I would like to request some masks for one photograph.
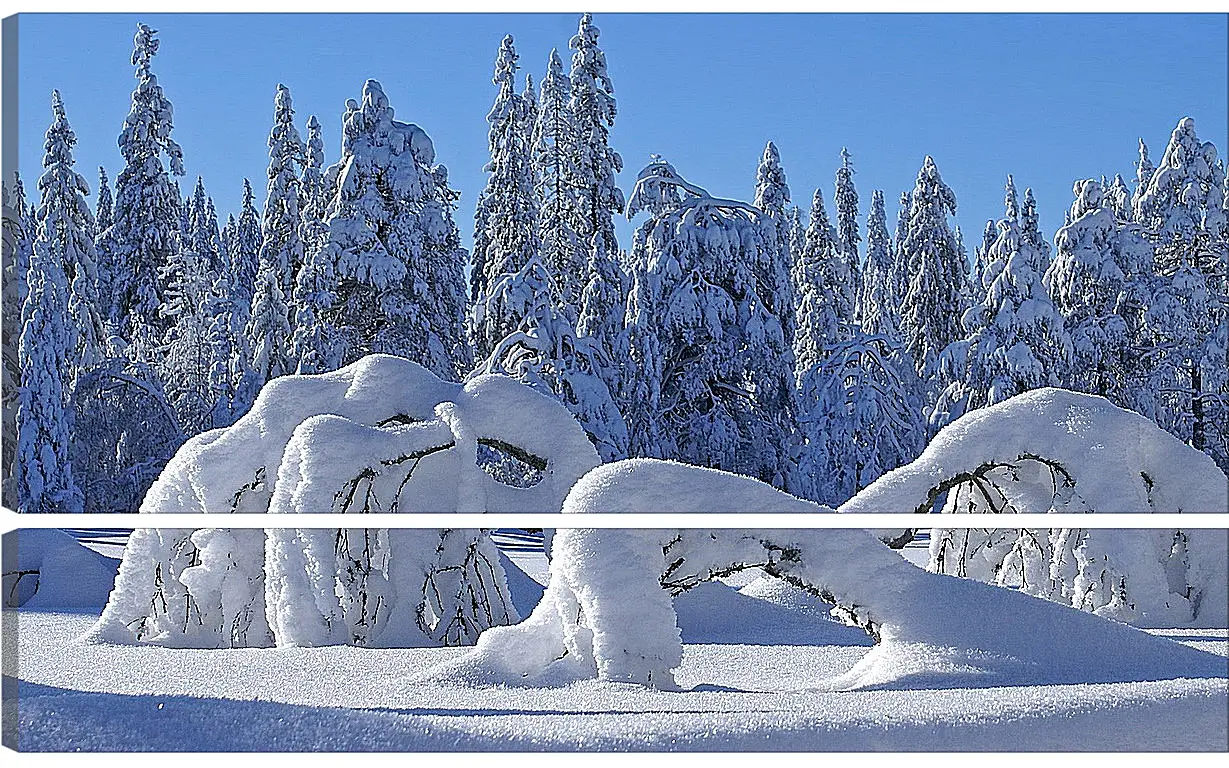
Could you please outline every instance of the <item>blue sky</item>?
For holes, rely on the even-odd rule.
[[[611,14],[596,14],[620,110],[611,141],[626,163],[618,182],[625,192],[652,152],[664,155],[686,177],[718,196],[750,199],[763,144],[771,138],[779,148],[795,202],[809,208],[813,189],[822,186],[831,215],[833,179],[842,145],[852,152],[864,223],[873,188],[885,190],[890,224],[894,224],[898,194],[911,186],[925,154],[931,154],[959,200],[958,220],[971,250],[987,219],[1001,216],[1004,176],[1034,189],[1047,238],[1062,222],[1074,179],[1119,173],[1132,181],[1138,136],[1148,142],[1155,163],[1179,117],[1194,116],[1198,133],[1225,154],[1229,60],[1225,15],[883,15]],[[199,173],[223,216],[238,209],[243,177],[249,177],[263,203],[269,126],[277,83],[291,87],[301,132],[309,114],[319,115],[329,164],[338,158],[343,107],[369,77],[380,79],[399,119],[420,124],[430,135],[455,187],[463,193],[456,219],[468,244],[487,155],[485,118],[495,92],[489,76],[501,36],[513,33],[524,70],[541,79],[551,47],[558,47],[566,65],[578,14],[349,15],[219,14],[22,14],[19,24],[19,163],[29,189],[39,174],[51,89],[59,87],[77,137],[77,168],[95,186],[100,163],[114,179],[123,166],[116,144],[135,81],[129,59],[135,22],[142,20],[159,30],[161,49],[152,66],[175,109],[175,138],[183,148],[188,176],[180,182],[186,194]],[[630,246],[630,225],[619,225],[620,243]]]

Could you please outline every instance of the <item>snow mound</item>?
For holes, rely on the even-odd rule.
[[[980,582],[929,573],[909,563],[868,532],[855,530],[800,530],[794,531],[561,529],[555,534],[549,584],[541,602],[524,623],[485,631],[472,652],[436,670],[435,678],[467,684],[550,685],[586,678],[675,689],[673,671],[681,665],[683,648],[674,596],[712,579],[749,568],[759,568],[837,606],[832,613],[876,638],[879,646],[847,673],[829,681],[833,689],[944,687],[1134,681],[1225,676],[1224,659],[1069,607]],[[688,512],[719,509],[825,512],[825,508],[795,498],[751,478],[661,461],[639,460],[602,466],[581,480],[565,500],[564,511],[578,514],[638,511]]]
[[[1143,416],[1117,407],[1104,398],[1053,388],[1041,388],[1018,395],[1001,403],[973,411],[942,429],[914,462],[887,473],[840,507],[844,513],[926,513],[946,491],[996,470],[1016,470],[1028,464],[1020,482],[1046,485],[1049,494],[1009,492],[1007,501],[988,511],[1045,512],[1168,513],[1196,512],[1223,513],[1229,508],[1229,481],[1208,456],[1184,444]]]
[[[538,512],[558,510],[571,484],[599,461],[597,453],[569,412],[554,400],[504,376],[480,376],[462,385],[443,381],[418,364],[393,356],[371,355],[332,373],[277,378],[264,387],[250,412],[230,427],[202,434],[184,445],[154,484],[141,507],[143,513],[187,513]],[[471,644],[485,628],[518,620],[498,552],[485,529],[428,530],[344,529],[197,530],[139,529],[127,546],[114,593],[93,633],[96,640],[187,647],[312,646],[344,643],[371,647]],[[505,484],[482,461],[492,453],[531,469],[533,483]]]
[[[55,529],[21,529],[5,535],[5,565],[3,579],[5,607],[19,607],[38,610],[59,609],[97,609],[106,603],[116,577],[116,562],[85,547],[69,534]],[[10,561],[10,543],[15,541],[15,559]]]

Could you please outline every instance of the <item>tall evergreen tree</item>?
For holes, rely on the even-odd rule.
[[[104,330],[98,309],[97,286],[97,260],[93,239],[94,219],[85,195],[90,191],[85,179],[74,171],[73,149],[77,139],[68,121],[59,91],[52,91],[53,122],[46,133],[44,165],[45,170],[38,183],[41,201],[36,214],[39,225],[39,237],[34,246],[47,249],[47,257],[57,263],[64,272],[67,291],[66,297],[72,344],[67,350],[68,362],[64,371],[65,395],[69,396],[81,372],[98,364],[106,355]]]
[[[370,79],[364,84],[362,104],[350,99],[344,116],[342,158],[325,176],[340,180],[329,210],[328,237],[312,266],[328,277],[329,290],[316,310],[322,327],[321,361],[328,370],[373,353],[397,354],[415,360],[439,376],[453,380],[471,363],[464,337],[464,265],[466,260],[452,216],[457,194],[448,188],[446,168],[435,163],[435,149],[427,133],[415,125],[397,121],[379,82]]]
[[[1128,325],[1117,309],[1127,285],[1127,274],[1134,257],[1126,252],[1132,241],[1127,230],[1130,225],[1121,220],[1099,182],[1090,179],[1076,182],[1073,191],[1076,197],[1069,212],[1070,222],[1056,233],[1057,256],[1043,279],[1056,307],[1062,312],[1072,344],[1073,357],[1063,386],[1107,397],[1121,405],[1125,405],[1124,389],[1131,366]]]
[[[95,224],[96,234],[105,231],[113,224],[113,199],[107,174],[104,166],[99,166],[99,182]]]
[[[941,352],[952,342],[961,337],[961,288],[964,284],[968,265],[962,261],[946,217],[956,213],[956,196],[943,181],[934,160],[926,156],[912,193],[907,232],[899,254],[907,266],[908,288],[902,303],[902,327],[907,348],[920,375],[926,378],[932,375]]]
[[[801,379],[824,360],[828,347],[847,337],[848,327],[842,324],[840,288],[847,278],[843,268],[844,264],[837,251],[836,233],[828,221],[821,189],[815,189],[812,206],[801,252],[795,264],[794,273],[796,296],[796,334],[793,347],[797,380]]]
[[[1120,173],[1115,175],[1114,179],[1109,189],[1104,192],[1104,196],[1117,219],[1121,221],[1133,221],[1133,214],[1131,204],[1131,193]]]
[[[300,182],[300,209],[302,216],[300,235],[305,255],[320,248],[327,233],[324,221],[331,195],[327,188],[323,173],[325,155],[320,123],[314,114],[308,118],[303,170]],[[297,282],[300,270],[294,275]]]
[[[1141,213],[1140,206],[1140,200],[1146,192],[1156,168],[1150,160],[1148,147],[1142,138],[1140,138],[1138,148],[1139,155],[1136,164],[1136,185],[1132,199],[1133,218],[1138,221]]]
[[[775,248],[764,251],[767,260],[755,266],[758,293],[764,300],[776,302],[768,307],[769,312],[780,318],[786,344],[792,346],[796,335],[794,310],[795,301],[792,275],[793,261],[786,211],[790,201],[790,192],[775,143],[768,141],[757,172],[755,204],[768,218],[775,228]]]
[[[151,360],[167,326],[158,313],[167,287],[159,282],[159,272],[179,248],[180,197],[161,159],[166,157],[171,175],[183,175],[182,150],[171,138],[173,110],[150,67],[159,46],[155,30],[138,23],[132,58],[138,84],[132,95],[131,107],[118,141],[126,165],[117,180],[113,225],[98,236],[101,254],[99,295],[107,299],[106,313],[110,323],[129,345],[128,354],[133,360]]]
[[[912,191],[905,191],[900,194],[897,220],[893,236],[893,252],[894,256],[892,274],[893,292],[902,303],[909,289],[909,267],[904,251],[904,242],[908,232],[909,213],[912,203]]]
[[[553,281],[552,292],[556,304],[565,315],[580,314],[581,291],[585,284],[575,278],[585,274],[591,255],[577,231],[583,220],[577,192],[579,185],[579,137],[571,107],[571,82],[564,74],[561,61],[556,50],[551,50],[547,73],[541,84],[537,120],[533,131],[532,164],[534,170],[535,194],[540,206],[538,214],[538,234],[543,261]],[[607,265],[597,265],[600,271],[607,271]]]
[[[268,265],[278,277],[280,290],[287,304],[291,304],[295,277],[302,266],[304,257],[303,243],[300,233],[302,222],[299,173],[306,160],[306,151],[294,123],[294,112],[290,89],[279,83],[275,99],[274,122],[268,139],[269,157],[267,194],[262,221],[262,241],[260,260],[262,269]],[[284,367],[284,360],[274,364],[275,369]]]
[[[934,431],[968,411],[997,403],[1033,388],[1059,385],[1071,357],[1071,344],[1060,313],[1055,308],[1043,283],[1044,253],[1037,248],[1029,219],[1016,206],[1014,186],[1009,176],[1005,218],[998,223],[999,235],[991,249],[990,260],[995,273],[981,302],[968,310],[962,320],[966,337],[944,350],[940,366],[948,383],[930,418]],[[1029,210],[1032,194],[1027,190],[1025,211]]]
[[[867,224],[867,252],[865,269],[862,276],[858,315],[861,319],[861,326],[866,333],[899,340],[899,297],[894,294],[892,276],[893,261],[892,242],[888,233],[883,192],[876,189],[872,194],[872,203]]]
[[[250,366],[255,375],[254,380],[257,387],[274,378],[295,372],[288,364],[288,346],[291,340],[291,330],[288,318],[289,313],[285,297],[281,290],[280,273],[275,261],[263,261],[257,276],[250,320],[245,331],[251,353]],[[255,400],[256,393],[244,390],[241,394],[241,401],[248,405]]]
[[[17,508],[14,460],[16,456],[18,399],[22,381],[21,361],[19,347],[22,328],[22,310],[27,294],[27,278],[33,242],[34,228],[26,201],[20,175],[14,172],[13,185],[3,184],[3,289],[0,293],[3,298],[3,385],[0,392],[3,415],[0,444],[2,448],[3,492],[3,505],[11,509]]]
[[[617,112],[613,86],[608,73],[605,54],[598,45],[600,31],[592,22],[592,14],[584,13],[580,20],[577,34],[570,39],[569,46],[573,51],[570,76],[571,86],[571,111],[575,121],[578,139],[577,168],[578,174],[577,185],[581,220],[576,227],[582,243],[590,243],[594,234],[599,234],[604,240],[604,252],[613,255],[618,249],[613,224],[613,216],[623,212],[625,204],[623,194],[616,184],[615,175],[623,169],[622,158],[609,146],[609,133],[614,123]]]
[[[496,99],[488,116],[490,161],[484,169],[489,175],[483,194],[487,218],[482,224],[486,249],[483,259],[473,267],[484,271],[470,316],[470,331],[478,357],[487,358],[499,342],[520,327],[521,320],[492,288],[502,275],[518,273],[538,251],[537,226],[537,211],[530,160],[529,117],[523,97],[514,90],[518,58],[510,35],[503,38],[496,60],[493,82],[498,88]]]
[[[862,283],[861,269],[858,244],[861,240],[858,223],[859,207],[859,200],[853,180],[854,171],[851,161],[851,156],[846,148],[841,149],[841,166],[836,173],[836,187],[835,196],[838,249],[850,281],[852,299],[847,318],[851,322],[858,321],[857,306],[857,292]]]
[[[670,164],[657,158],[641,172],[630,198],[629,214],[646,211],[650,217],[636,232],[632,254],[644,268],[636,275],[628,310],[631,358],[653,366],[641,372],[643,394],[653,399],[644,408],[634,410],[631,417],[654,422],[629,425],[634,450],[655,450],[659,455],[744,474],[784,487],[791,477],[792,431],[795,410],[791,355],[784,341],[780,319],[766,311],[770,304],[759,297],[752,267],[766,258],[761,251],[776,248],[775,229],[759,209],[741,202],[716,198],[680,177]],[[657,446],[640,444],[643,435],[655,435]]]

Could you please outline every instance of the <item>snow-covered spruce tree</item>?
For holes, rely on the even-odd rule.
[[[586,271],[588,279],[580,295],[580,315],[576,325],[576,333],[593,344],[598,353],[593,359],[596,370],[620,409],[627,406],[623,398],[632,376],[620,361],[626,361],[630,352],[628,334],[624,331],[627,299],[623,292],[625,278],[616,261],[603,252],[603,238],[594,235]],[[610,452],[611,459],[599,448],[605,461],[627,458],[628,444],[626,435],[618,446],[623,453]],[[625,423],[621,415],[619,421]]]
[[[530,156],[530,133],[532,129],[523,96],[515,91],[515,76],[518,58],[512,36],[503,37],[496,59],[493,82],[498,88],[495,101],[487,117],[490,160],[484,169],[489,174],[482,196],[485,220],[479,223],[484,232],[485,252],[480,262],[475,262],[474,270],[482,269],[482,278],[472,278],[477,289],[470,313],[470,335],[479,359],[488,357],[501,340],[517,330],[522,318],[500,302],[502,294],[493,290],[502,275],[518,273],[538,251],[537,210]]]
[[[1035,200],[1031,188],[1026,188],[1024,204],[1021,209],[1020,217],[1022,238],[1035,250],[1040,254],[1040,263],[1042,267],[1042,275],[1047,270],[1052,262],[1052,247],[1040,231],[1039,217]]]
[[[591,253],[577,231],[583,220],[577,192],[579,184],[579,137],[571,106],[571,82],[565,75],[557,51],[552,49],[545,78],[541,82],[537,116],[532,138],[532,164],[538,209],[538,235],[542,257],[555,284],[552,288],[556,305],[567,315],[579,318],[582,291],[586,284],[577,278],[585,274]],[[595,276],[588,275],[591,283]]]
[[[1224,360],[1226,348],[1224,265],[1229,249],[1224,237],[1224,173],[1213,143],[1199,141],[1192,118],[1183,118],[1174,130],[1164,156],[1139,199],[1135,212],[1148,240],[1154,245],[1157,280],[1143,322],[1148,398],[1144,410],[1164,428],[1214,457],[1222,467],[1229,462],[1223,417],[1227,392]]]
[[[17,414],[17,453],[15,465],[17,512],[82,512],[83,499],[74,479],[69,447],[74,424],[69,403],[73,374],[73,356],[78,345],[77,328],[70,314],[70,282],[64,266],[69,259],[79,258],[88,240],[88,229],[83,226],[90,213],[83,200],[85,181],[72,170],[72,134],[67,125],[57,91],[52,99],[56,120],[48,131],[43,175],[38,182],[44,196],[37,212],[37,229],[27,275],[27,294],[23,304],[19,354],[22,377]]]
[[[1132,199],[1133,220],[1139,221],[1142,212],[1141,205],[1141,199],[1146,193],[1156,168],[1150,160],[1148,147],[1141,136],[1138,148],[1139,155],[1136,164],[1136,184]]]
[[[836,173],[836,186],[835,193],[837,244],[845,269],[849,276],[850,296],[851,305],[846,316],[849,322],[855,322],[860,319],[857,313],[857,292],[862,283],[858,244],[861,240],[857,218],[859,201],[853,178],[855,172],[852,166],[850,154],[846,148],[842,148],[841,155],[842,164]]]
[[[342,157],[326,174],[326,179],[337,179],[337,192],[328,209],[328,240],[313,261],[313,267],[332,277],[328,303],[317,308],[324,346],[319,357],[327,371],[374,352],[406,356],[444,378],[454,379],[471,364],[464,334],[464,254],[452,216],[457,194],[448,188],[446,167],[435,163],[435,149],[428,135],[416,125],[397,121],[379,82],[370,79],[364,84],[362,104],[349,99],[344,117]]]
[[[609,364],[603,351],[593,338],[577,335],[566,317],[552,307],[548,270],[537,255],[533,255],[518,273],[501,276],[491,287],[492,298],[522,320],[519,329],[499,342],[488,359],[474,374],[503,373],[561,401],[577,419],[605,462],[627,456],[627,429],[602,374]],[[601,239],[595,237],[596,249],[600,248]]]
[[[212,321],[211,312],[218,308],[212,297],[215,283],[219,276],[213,266],[216,256],[208,224],[203,183],[199,178],[189,211],[188,230],[181,249],[174,254],[162,271],[163,281],[167,286],[161,313],[171,324],[160,350],[157,368],[166,387],[167,399],[175,411],[178,423],[189,436],[212,428],[217,399],[211,386],[214,347],[210,340]]]
[[[981,243],[974,250],[974,260],[971,283],[977,292],[977,300],[980,301],[982,297],[981,293],[988,285],[985,277],[989,267],[989,263],[992,247],[998,236],[997,228],[994,220],[987,220],[984,230]]]
[[[252,403],[261,383],[252,367],[253,348],[247,327],[251,321],[262,240],[260,217],[254,203],[254,195],[249,181],[244,179],[240,215],[229,238],[227,258],[228,291],[227,300],[230,312],[229,334],[235,340],[234,355],[230,364],[230,376],[237,394],[231,408],[236,414],[245,413]]]
[[[862,275],[858,315],[865,333],[899,339],[899,296],[895,295],[892,278],[893,264],[892,242],[888,233],[883,193],[880,189],[872,193],[872,203],[867,222],[867,252],[865,268]]]
[[[828,221],[821,190],[816,189],[802,248],[794,265],[793,275],[796,300],[796,334],[793,346],[797,381],[821,363],[829,346],[846,337],[849,330],[841,314],[840,287],[847,277],[843,261],[837,251],[835,232]]]
[[[1131,193],[1120,173],[1115,175],[1114,179],[1109,188],[1104,191],[1104,196],[1109,207],[1119,221],[1133,221],[1133,213],[1131,205]]]
[[[790,204],[790,192],[775,143],[768,141],[757,171],[754,205],[768,217],[776,231],[776,247],[764,253],[770,259],[755,265],[758,294],[764,299],[777,301],[767,309],[781,320],[786,345],[792,347],[796,335],[794,306],[795,300],[792,270],[794,263],[785,208]]]
[[[604,238],[604,252],[612,256],[618,251],[613,224],[614,215],[622,213],[625,205],[623,194],[616,184],[615,175],[623,169],[622,158],[609,146],[609,133],[614,123],[617,111],[613,86],[608,73],[606,58],[598,43],[600,31],[592,22],[592,15],[586,12],[580,19],[577,33],[568,43],[573,52],[570,75],[571,89],[570,105],[577,132],[577,195],[582,219],[576,231],[586,245],[596,233]]]
[[[999,234],[989,254],[990,267],[984,276],[990,279],[984,298],[965,313],[962,319],[966,337],[945,349],[939,365],[946,384],[929,418],[933,432],[969,411],[997,403],[1031,389],[1060,384],[1073,354],[1062,316],[1054,306],[1043,283],[1043,253],[1037,248],[1032,225],[1017,209],[1012,180],[1008,177],[1005,217],[998,224]],[[1031,192],[1026,192],[1026,200],[1031,200]]]
[[[128,344],[127,353],[133,360],[152,360],[168,324],[158,313],[167,286],[159,282],[159,271],[179,248],[180,197],[162,161],[165,154],[171,175],[183,175],[182,150],[171,138],[173,110],[150,67],[159,45],[154,29],[138,23],[132,58],[138,84],[132,95],[131,107],[118,141],[126,165],[117,178],[113,225],[99,235],[100,265],[99,296],[107,300],[106,319]]]
[[[628,311],[633,360],[654,366],[638,374],[652,383],[645,394],[655,399],[633,417],[654,423],[631,425],[633,434],[655,434],[662,454],[689,463],[722,468],[784,486],[791,472],[789,456],[794,412],[792,357],[784,341],[780,320],[766,310],[772,304],[759,298],[752,266],[768,259],[762,251],[776,247],[775,231],[763,213],[747,203],[716,198],[680,177],[670,164],[657,157],[640,173],[630,198],[629,215],[645,210],[650,216],[637,230],[632,253],[642,266]],[[651,327],[652,335],[639,332]]]
[[[798,484],[808,498],[833,506],[841,504],[886,472],[911,461],[923,450],[926,434],[922,414],[921,384],[899,340],[880,334],[858,333],[832,346],[824,362],[804,375],[800,395],[801,423],[806,442],[800,454],[798,474],[809,482]]]
[[[275,99],[274,121],[268,139],[269,155],[267,195],[262,220],[262,243],[260,253],[261,269],[271,268],[278,277],[280,290],[288,306],[292,304],[295,276],[303,264],[303,242],[300,235],[302,223],[299,174],[305,162],[305,148],[295,125],[292,98],[289,88],[278,83]]]
[[[900,194],[897,220],[893,236],[893,263],[892,276],[893,292],[897,296],[899,308],[909,290],[909,282],[910,268],[904,252],[904,242],[908,232],[909,214],[912,203],[912,191],[905,191]]]
[[[960,304],[961,290],[965,283],[968,266],[961,258],[946,217],[956,213],[956,198],[951,189],[944,183],[933,158],[926,156],[911,196],[907,232],[898,252],[907,269],[908,288],[902,299],[902,329],[907,349],[924,380],[933,376],[940,355],[949,344],[962,337],[960,319],[964,308]]]
[[[1122,253],[1130,242],[1125,231],[1126,222],[1120,223],[1113,199],[1107,199],[1099,181],[1089,179],[1076,182],[1073,188],[1075,199],[1069,212],[1070,222],[1055,234],[1056,257],[1044,277],[1044,283],[1055,305],[1063,315],[1072,344],[1073,358],[1063,385],[1069,388],[1106,397],[1118,404],[1123,405],[1131,354],[1127,324],[1116,308],[1126,285],[1127,254]]]
[[[85,179],[74,171],[73,149],[77,139],[68,121],[59,92],[52,91],[53,122],[46,132],[44,165],[45,171],[39,180],[40,203],[35,214],[39,230],[35,247],[44,247],[61,266],[66,278],[68,316],[73,328],[64,377],[66,402],[80,373],[98,364],[107,354],[103,325],[100,318],[96,291],[98,272],[93,237],[94,219],[85,195],[90,191]]]
[[[305,257],[321,247],[327,235],[327,228],[324,221],[331,195],[324,178],[323,171],[325,155],[320,123],[315,115],[310,115],[307,124],[307,138],[304,145],[305,149],[304,162],[300,184],[300,209],[301,215],[300,236],[303,246]],[[294,276],[297,283],[300,268]]]
[[[109,180],[105,168],[100,165],[99,170],[99,183],[95,222],[95,228],[96,234],[105,231],[113,224],[113,199]]]
[[[255,376],[249,380],[255,382],[257,390],[271,379],[294,372],[287,364],[287,347],[291,339],[291,329],[288,318],[289,312],[284,294],[281,289],[280,273],[275,261],[263,262],[257,276],[251,316],[246,329],[246,334],[252,355],[250,364]],[[254,402],[256,392],[241,391],[240,400],[246,403]]]
[[[3,410],[0,443],[2,447],[2,471],[3,505],[11,510],[17,508],[14,468],[17,440],[17,427],[16,416],[22,379],[19,347],[22,324],[21,315],[27,292],[27,277],[34,226],[31,222],[20,177],[15,171],[12,188],[6,182],[3,186],[3,289],[0,293],[3,298],[3,385],[0,391],[0,406]]]

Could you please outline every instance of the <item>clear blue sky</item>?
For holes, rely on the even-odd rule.
[[[910,187],[924,156],[931,153],[959,201],[959,221],[972,250],[987,219],[1001,216],[1004,176],[1013,173],[1020,188],[1033,186],[1047,239],[1062,222],[1074,179],[1119,173],[1133,181],[1137,137],[1144,137],[1158,162],[1173,126],[1184,115],[1195,117],[1198,134],[1227,154],[1227,17],[1218,15],[695,15],[596,14],[620,110],[611,140],[626,162],[618,183],[626,192],[651,153],[662,153],[684,176],[719,196],[750,199],[764,141],[772,139],[779,148],[795,201],[808,209],[813,188],[823,186],[830,214],[834,173],[842,145],[852,152],[864,223],[873,188],[884,189],[893,226],[899,192]],[[20,18],[20,166],[29,189],[39,173],[51,88],[60,88],[77,137],[77,167],[95,187],[100,163],[114,179],[123,165],[116,144],[135,81],[129,59],[135,23],[141,19],[159,31],[161,49],[152,66],[175,108],[175,136],[185,154],[184,193],[201,174],[222,215],[237,211],[243,177],[250,178],[262,204],[274,92],[279,81],[291,87],[300,130],[311,113],[322,122],[328,164],[339,155],[340,113],[368,77],[380,80],[399,119],[419,124],[429,133],[455,187],[464,193],[456,219],[468,244],[487,155],[485,118],[495,92],[489,77],[499,40],[513,33],[523,68],[540,80],[551,47],[558,47],[567,68],[578,14],[391,15],[23,14]],[[619,225],[621,245],[630,246],[630,226]]]

